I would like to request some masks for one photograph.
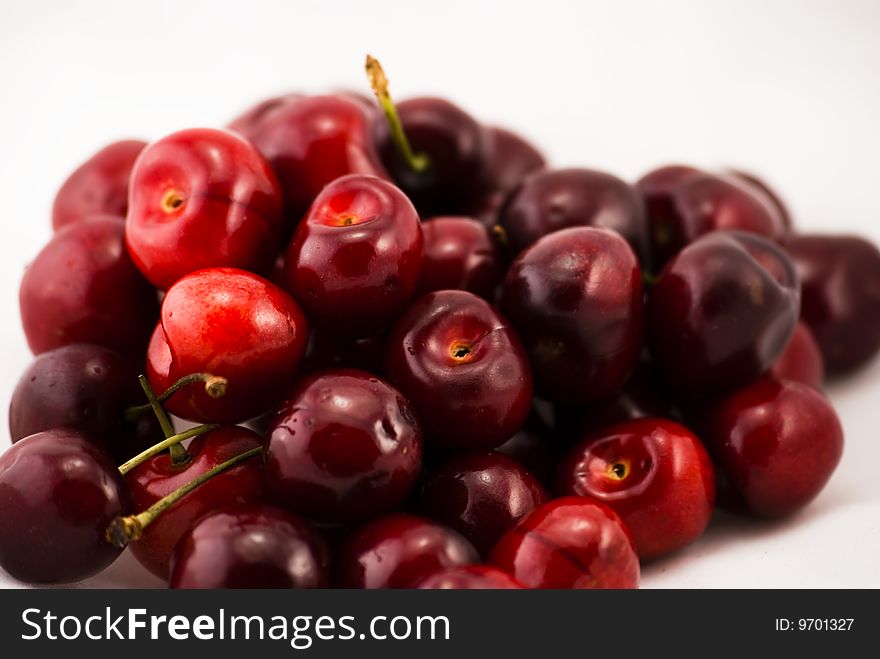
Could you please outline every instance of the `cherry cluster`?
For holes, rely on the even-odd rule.
[[[0,457],[0,565],[12,576],[28,582],[72,582],[100,572],[128,546],[138,561],[175,588],[291,587],[408,588],[637,588],[641,564],[680,549],[701,537],[717,505],[739,514],[776,519],[802,509],[822,490],[842,456],[842,426],[821,389],[825,376],[851,373],[880,351],[880,251],[861,237],[799,234],[779,196],[749,173],[667,165],[631,184],[599,170],[550,168],[536,149],[515,133],[483,125],[448,100],[421,97],[393,104],[380,64],[368,57],[367,69],[377,101],[349,91],[320,96],[292,94],[263,101],[222,129],[186,129],[153,142],[123,141],[103,148],[70,176],[54,199],[54,235],[26,271],[20,290],[22,326],[35,358],[14,391],[9,414],[13,446]],[[193,422],[178,432],[170,415]]]

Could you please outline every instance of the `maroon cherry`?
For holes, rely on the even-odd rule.
[[[124,223],[112,218],[100,217],[79,221],[59,230],[28,267],[20,286],[20,303],[22,322],[29,346],[35,355],[71,343],[90,343],[107,347],[131,355],[141,355],[158,315],[158,303],[155,290],[143,277],[131,261],[124,245]]]
[[[28,582],[70,582],[82,580],[99,572],[112,563],[122,552],[107,541],[104,533],[112,520],[131,511],[129,493],[113,461],[93,440],[74,430],[57,428],[29,436],[12,446],[0,458],[0,559],[0,566],[14,578]]]
[[[603,399],[621,387],[637,364],[643,341],[643,295],[642,276],[636,256],[623,238],[611,230],[588,227],[578,227],[558,231],[541,238],[518,257],[508,271],[502,294],[501,307],[522,338],[534,371],[537,394],[552,401],[581,404]]]
[[[605,503],[618,514],[631,532],[640,558],[649,560],[686,546],[701,536],[710,521],[715,500],[715,477],[710,458],[699,439],[683,426],[671,421],[655,418],[647,418],[621,423],[586,437],[570,451],[560,464],[556,482],[556,493],[562,496],[571,495],[588,496]]]
[[[131,171],[136,159],[147,143],[136,140],[125,140],[110,144],[96,153],[72,173],[59,190],[54,201],[52,212],[52,222],[55,229],[98,215],[108,215],[123,219],[127,212],[129,179]]]
[[[520,519],[549,500],[549,496],[537,479],[516,461],[498,452],[491,451],[460,455],[450,459],[428,475],[418,498],[417,506],[420,513],[445,524],[461,533],[483,554],[487,553]]]
[[[727,397],[707,416],[705,440],[716,461],[719,480],[719,500],[729,508],[761,517],[778,517],[790,514],[805,506],[819,494],[835,470],[843,451],[843,432],[837,416],[827,399],[814,388],[797,382],[764,379]]]
[[[479,559],[478,553],[470,543],[455,531],[444,526],[416,516],[398,513],[376,519],[354,533],[345,543],[336,559],[337,586],[343,588],[414,588],[430,575],[444,569],[478,563]]]
[[[509,439],[494,450],[513,459],[524,467],[536,478],[542,483],[547,483],[555,468],[559,457],[559,446],[553,432],[541,418],[536,413],[532,412],[527,419],[524,425]]]
[[[222,509],[203,517],[182,537],[175,550],[169,586],[174,589],[237,589],[324,588],[328,587],[329,554],[325,541],[306,521],[284,510],[266,505],[242,505]]]
[[[418,282],[423,258],[423,238],[418,216],[407,197],[392,184],[372,176],[352,175],[337,179],[326,187],[315,200],[307,216],[298,226],[288,251],[286,265],[288,287],[316,322],[331,333],[358,336],[377,332],[389,325],[408,303]]]
[[[508,573],[528,588],[561,589],[630,589],[638,587],[640,570],[638,558],[629,532],[617,514],[605,504],[588,498],[574,496],[555,499],[532,512],[502,538],[492,551],[489,561]]]
[[[385,366],[390,379],[412,403],[425,427],[427,439],[439,447],[466,449],[494,448],[510,438],[523,424],[530,410],[532,397],[532,381],[527,359],[518,339],[505,320],[485,300],[465,291],[440,291],[424,296],[411,305],[391,331],[386,345]]]
[[[824,379],[824,363],[821,351],[812,333],[804,322],[799,321],[789,343],[782,354],[771,367],[769,374],[779,380],[794,380],[821,389]]]
[[[764,196],[770,205],[774,207],[781,218],[787,231],[791,231],[794,225],[789,211],[787,206],[779,194],[762,179],[751,173],[740,170],[730,170],[729,174],[735,178],[745,183],[752,191]]]
[[[457,589],[521,589],[525,587],[508,574],[492,566],[486,565],[470,565],[468,566],[454,567],[434,573],[418,584],[418,589],[446,589],[450,590]]]
[[[285,401],[266,435],[264,456],[267,484],[277,499],[292,511],[326,522],[346,522],[362,520],[392,511],[405,500],[414,486],[421,466],[422,448],[422,431],[409,404],[398,391],[382,380],[368,373],[351,369],[321,372],[300,382]]]

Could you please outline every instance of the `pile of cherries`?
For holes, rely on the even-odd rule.
[[[539,152],[519,135],[482,124],[451,102],[432,97],[392,103],[379,62],[367,60],[376,101],[351,91],[322,96],[292,94],[263,101],[222,129],[186,129],[153,142],[127,141],[107,145],[72,174],[54,200],[52,238],[26,270],[20,291],[22,326],[35,358],[14,391],[9,414],[13,446],[0,457],[0,566],[27,582],[72,582],[100,572],[128,546],[138,561],[175,588],[274,587],[419,588],[634,588],[642,563],[678,550],[701,537],[717,504],[735,513],[770,519],[792,514],[817,497],[842,456],[841,423],[820,388],[825,377],[852,373],[880,350],[880,251],[860,237],[800,234],[778,196],[752,175],[667,165],[631,184],[598,170],[549,168]],[[169,414],[199,424],[176,431]]]

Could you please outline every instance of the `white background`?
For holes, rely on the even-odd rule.
[[[555,165],[589,165],[632,179],[655,166],[676,160],[708,167],[734,165],[763,173],[784,193],[802,229],[861,232],[880,242],[880,2],[850,0],[804,1],[791,0],[572,2],[383,1],[83,2],[0,0],[0,319],[0,404],[4,413],[17,378],[31,359],[18,321],[17,292],[23,268],[50,236],[50,208],[55,190],[73,168],[103,144],[122,137],[156,138],[179,128],[219,125],[264,96],[289,90],[367,89],[361,66],[367,51],[382,59],[398,98],[422,92],[448,96],[482,119],[520,129],[542,147]],[[806,512],[779,524],[719,518],[704,539],[683,553],[644,569],[644,587],[880,587],[880,423],[880,360],[829,391],[847,430],[845,457],[827,490]],[[126,556],[89,585],[157,585]],[[16,586],[0,572],[0,585]]]

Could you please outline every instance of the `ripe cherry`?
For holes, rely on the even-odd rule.
[[[167,409],[178,416],[201,422],[238,422],[257,416],[273,407],[284,396],[284,387],[290,382],[304,353],[308,332],[306,322],[297,304],[283,290],[254,274],[230,268],[216,268],[199,271],[186,276],[170,289],[163,300],[161,320],[153,335],[147,356],[148,377],[155,391],[163,391],[186,374],[209,372],[228,380],[226,394],[220,399],[210,398],[200,386],[183,387],[168,400]]]
[[[29,266],[21,282],[20,303],[22,322],[29,345],[34,355],[72,343],[90,343],[110,348],[129,355],[141,355],[158,314],[158,303],[155,290],[143,277],[131,261],[124,245],[124,223],[113,218],[97,217],[76,222],[58,231]]]
[[[563,589],[637,589],[640,573],[639,562],[631,536],[618,515],[606,505],[593,499],[575,496],[556,499],[535,510],[504,536],[491,552],[490,562],[504,570],[528,588]]]
[[[787,231],[791,231],[794,225],[793,224],[792,218],[787,206],[778,193],[773,189],[762,179],[751,173],[740,170],[730,170],[729,174],[735,178],[745,183],[752,191],[764,196],[770,205],[774,207],[781,218]]]
[[[799,320],[787,347],[768,372],[774,378],[780,380],[794,380],[821,389],[824,379],[824,363],[821,351],[812,333],[804,322]]]
[[[251,137],[257,129],[274,111],[300,101],[306,97],[302,94],[293,92],[265,99],[250,107],[226,125],[227,129],[238,133],[251,141]]]
[[[388,326],[405,307],[412,296],[418,281],[423,261],[423,238],[418,216],[407,197],[392,184],[372,176],[352,175],[339,178],[327,186],[315,200],[307,216],[298,226],[287,253],[286,268],[288,287],[316,322],[329,332],[342,335],[361,336],[377,332]]]
[[[91,439],[76,430],[56,428],[27,437],[9,448],[0,458],[0,519],[0,566],[16,579],[29,582],[68,582],[79,581],[99,572],[111,564],[122,552],[106,540],[106,528],[115,517],[130,512],[131,504],[128,490],[110,456]]]
[[[534,371],[537,394],[552,401],[581,404],[604,399],[621,387],[636,365],[642,348],[643,336],[643,293],[642,276],[636,256],[623,238],[611,230],[588,227],[562,229],[540,239],[517,258],[508,271],[502,293],[501,307],[522,338]]]
[[[328,584],[329,554],[325,541],[306,521],[284,510],[266,505],[244,505],[225,508],[209,514],[197,522],[182,538],[176,547],[169,587],[176,589],[235,589],[326,588]]]
[[[521,589],[525,587],[508,574],[492,566],[486,565],[471,565],[449,568],[432,574],[418,584],[419,589]]]
[[[418,479],[422,455],[422,431],[409,404],[398,391],[382,380],[363,371],[341,369],[321,372],[300,382],[282,405],[266,435],[264,456],[267,482],[276,499],[289,509],[311,518],[327,522],[346,522],[362,520],[392,511],[406,499]]]
[[[683,426],[671,421],[655,418],[645,418],[622,423],[588,436],[570,450],[559,466],[555,490],[560,496],[573,495],[588,496],[605,503],[618,514],[631,532],[640,558],[649,560],[686,546],[701,536],[710,521],[715,500],[715,477],[710,458],[699,439]]]
[[[425,427],[427,439],[439,447],[462,449],[492,448],[506,441],[522,426],[530,411],[532,396],[532,380],[527,360],[518,338],[504,319],[485,300],[465,291],[440,291],[424,296],[411,305],[392,330],[386,344],[385,369],[389,378],[412,403]]]

